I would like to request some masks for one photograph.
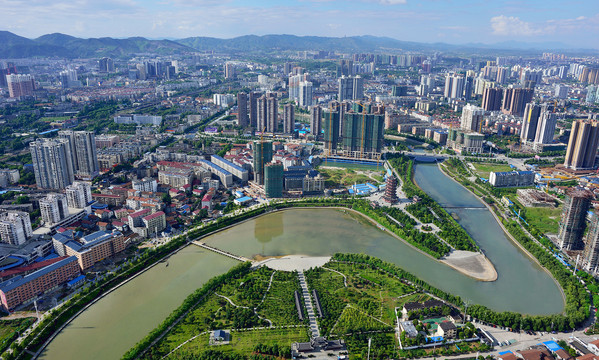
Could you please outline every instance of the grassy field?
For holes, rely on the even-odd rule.
[[[323,296],[327,298],[334,296],[340,301],[329,315],[334,317],[334,321],[341,319],[346,312],[357,313],[344,307],[348,304],[363,315],[364,319],[372,317],[384,323],[392,325],[395,319],[395,314],[394,310],[398,302],[398,297],[414,291],[414,289],[385,274],[367,267],[363,268],[342,263],[330,262],[326,267],[336,270],[346,275],[348,287],[343,286],[343,278],[338,274],[331,271],[321,271],[309,280],[311,288],[315,288],[321,292],[327,292]],[[356,329],[373,325],[370,321],[355,322]],[[343,325],[343,332],[351,331],[352,327]],[[325,313],[329,313],[329,309],[324,309]]]
[[[62,117],[44,117],[40,118],[40,121],[47,122],[55,122],[68,120],[72,117],[64,116]]]
[[[21,332],[28,328],[35,320],[35,318],[20,318],[22,319],[8,320],[4,320],[0,321],[0,349],[4,349],[8,347],[18,335]]]
[[[503,164],[498,164],[472,163],[475,168],[476,168],[476,172],[479,176],[484,178],[489,179],[489,176],[490,172],[501,172],[510,171],[512,170],[509,165]]]
[[[202,335],[188,343],[170,356],[169,359],[178,359],[184,353],[196,354],[206,350],[211,349],[229,353],[236,352],[244,354],[251,354],[257,344],[265,344],[272,345],[277,344],[280,346],[290,347],[293,342],[304,342],[309,340],[307,329],[306,327],[295,327],[297,328],[277,329],[267,329],[238,332],[231,332],[231,342],[227,345],[209,346],[209,340],[210,334]]]
[[[363,174],[356,173],[356,171],[349,169],[342,169],[324,168],[320,167],[319,171],[324,178],[327,187],[340,186],[346,186],[368,182],[373,183],[377,183],[373,179]]]
[[[271,330],[263,330],[234,332],[231,344],[224,346],[208,346],[209,333],[202,335],[182,347],[182,352],[195,355],[200,351],[211,349],[234,351],[241,351],[245,354],[250,353],[256,344],[263,343],[271,345],[276,344],[287,347],[294,341],[303,341],[307,336],[307,327],[300,322],[295,308],[293,293],[299,286],[299,281],[296,273],[276,271],[274,275],[272,285],[267,293],[269,281],[274,271],[266,267],[260,268],[228,281],[217,289],[195,308],[160,341],[150,349],[152,357],[160,358],[167,354],[181,344],[202,333],[217,329],[244,329],[268,326],[268,322],[259,318],[258,315],[271,320],[274,326],[301,325],[297,328],[283,329],[279,331]],[[222,296],[228,297],[237,307],[233,305]],[[255,315],[253,308],[258,308]]]
[[[377,172],[382,173],[384,172],[384,167],[383,162],[379,162],[378,166],[376,165],[370,165],[360,164],[348,163],[336,162],[325,158],[320,165],[326,167],[333,167],[341,169],[360,170]]]
[[[554,234],[558,233],[559,227],[558,223],[560,219],[562,210],[561,208],[540,208],[526,207],[526,220],[529,224],[533,226],[543,233],[549,233]]]

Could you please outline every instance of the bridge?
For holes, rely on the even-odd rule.
[[[447,209],[463,209],[467,210],[482,209],[488,209],[484,206],[445,206],[441,205],[442,208]]]
[[[200,247],[214,252],[219,254],[242,262],[250,261],[252,260],[241,256],[239,256],[235,255],[219,249],[210,246],[206,244],[199,241],[190,241],[191,243]]]

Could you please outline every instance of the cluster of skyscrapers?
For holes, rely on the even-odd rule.
[[[536,149],[544,144],[549,144],[552,142],[557,122],[556,114],[552,112],[550,107],[547,103],[541,105],[533,103],[528,103],[525,108],[520,137],[522,143],[529,144],[533,146]]]
[[[51,139],[39,139],[30,143],[30,148],[36,181],[38,188],[45,189],[64,189],[69,185],[73,183],[75,176],[81,179],[89,180],[98,175],[99,171],[95,142],[95,136],[93,132],[83,131],[59,131],[59,138]]]

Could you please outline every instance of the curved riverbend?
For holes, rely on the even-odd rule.
[[[460,218],[459,222],[469,232],[496,267],[499,279],[493,282],[480,282],[464,275],[429,257],[373,225],[364,217],[349,211],[328,209],[290,209],[258,217],[203,239],[207,243],[229,252],[251,258],[258,254],[269,256],[296,254],[324,256],[340,252],[365,253],[396,264],[442,290],[458,295],[471,302],[483,304],[494,310],[508,310],[531,314],[549,314],[562,312],[564,304],[559,288],[548,274],[507,239],[488,209],[467,210],[452,209]],[[41,357],[47,359],[79,358],[94,359],[118,358],[155,327],[194,290],[214,276],[228,270],[236,261],[192,245],[171,256],[168,267],[159,264],[103,298],[80,315],[52,341]],[[441,204],[457,206],[480,206],[480,202],[464,188],[447,177],[434,165],[417,165],[415,169],[415,178],[419,185]]]

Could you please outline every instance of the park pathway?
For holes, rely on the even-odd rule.
[[[312,334],[312,338],[319,337],[320,333],[316,319],[310,294],[307,285],[303,271],[298,271],[298,276],[300,283],[301,288],[302,286],[302,294],[304,298],[305,306],[306,310],[308,314],[309,322],[310,329]]]

